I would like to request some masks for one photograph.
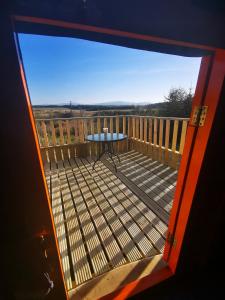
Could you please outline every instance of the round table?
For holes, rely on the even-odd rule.
[[[115,168],[116,173],[117,172],[117,168],[115,162],[113,158],[113,155],[117,156],[117,157],[120,163],[120,159],[117,153],[115,153],[114,148],[114,143],[117,142],[127,139],[127,136],[121,133],[100,133],[98,134],[94,134],[86,136],[85,139],[87,141],[96,143],[98,146],[98,154],[97,158],[94,163],[93,168],[94,169],[96,162],[99,161],[104,154],[108,154],[108,155],[112,162]]]

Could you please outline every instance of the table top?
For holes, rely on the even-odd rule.
[[[123,140],[127,138],[127,136],[121,133],[101,133],[99,134],[94,134],[86,136],[85,138],[87,141],[96,142],[114,142]]]

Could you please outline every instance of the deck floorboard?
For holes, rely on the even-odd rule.
[[[170,168],[135,151],[120,154],[121,164],[116,160],[118,170],[117,174],[109,160],[105,159],[97,163],[93,171],[93,158],[78,158],[46,164],[45,169],[46,179],[52,203],[52,209],[61,256],[64,275],[68,290],[81,285],[107,272],[130,263],[136,262],[163,253],[169,218],[176,182],[177,172]]]

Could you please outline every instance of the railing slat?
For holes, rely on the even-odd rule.
[[[56,134],[53,120],[51,120],[50,123],[51,132],[52,138],[52,145],[55,146],[56,146],[57,142],[56,138]]]
[[[59,128],[60,138],[60,145],[64,145],[64,138],[63,131],[62,122],[60,119],[58,123],[59,124]]]
[[[170,130],[170,120],[166,120],[166,125],[165,140],[165,149],[168,150],[169,148],[169,144]]]
[[[119,115],[117,115],[116,118],[116,133],[119,133]]]
[[[101,121],[99,116],[97,119],[97,132],[98,134],[101,133]]]
[[[126,135],[126,116],[123,116],[123,134]]]
[[[107,118],[104,118],[104,128],[107,128],[108,126],[107,122],[108,124],[107,119]]]
[[[141,116],[139,120],[140,128],[140,132],[139,137],[140,141],[143,141],[143,119]]]
[[[153,126],[152,118],[149,118],[149,142],[151,145],[153,141],[152,140],[152,126],[153,128],[152,124]]]
[[[139,135],[140,131],[139,126],[139,117],[136,117],[136,131],[135,138],[138,139],[139,139]]]
[[[175,120],[174,123],[173,133],[172,142],[172,152],[175,152],[176,150],[177,141],[178,129],[178,124],[179,126],[178,120]]]
[[[38,136],[38,138],[41,148],[43,145],[43,143],[41,133],[41,122],[37,121],[36,122],[36,128]]]
[[[132,137],[132,118],[128,116],[128,136],[129,138]]]
[[[78,134],[79,136],[78,129],[78,121],[76,120],[74,120],[74,139],[77,143],[78,139]]]
[[[146,144],[147,140],[147,119],[148,118],[144,117],[144,141]]]
[[[95,130],[94,129],[94,121],[95,120],[91,119],[90,124],[91,130],[91,134],[94,134]]]
[[[47,147],[49,146],[49,142],[46,128],[46,125],[44,121],[42,121],[41,126],[43,134],[44,140],[44,146]]]
[[[162,119],[160,119],[159,122],[159,158],[158,158],[160,162],[164,162],[164,156],[162,151],[163,135],[164,120]]]
[[[49,147],[48,150],[48,154],[49,160],[50,162],[54,162],[55,160],[55,154],[54,147]]]
[[[182,128],[181,137],[179,151],[180,154],[183,154],[183,151],[185,142],[187,127],[188,122],[187,121],[183,121],[182,124]]]
[[[67,119],[66,121],[66,125],[67,135],[67,144],[71,144],[71,140],[70,129],[70,123]]]
[[[134,116],[132,119],[132,126],[133,130],[132,137],[135,138],[136,138],[136,120]]]
[[[83,142],[84,140],[84,127],[83,120],[79,120],[79,138],[80,142]]]
[[[166,120],[166,124],[165,137],[165,156],[164,161],[167,165],[169,161],[169,151],[168,151],[170,144],[169,146],[170,138],[170,120]]]
[[[113,133],[113,119],[114,118],[110,117],[110,133]]]
[[[164,123],[163,119],[160,119],[159,132],[159,147],[162,147],[163,137],[163,131]]]
[[[158,119],[154,118],[154,132],[153,141],[154,145],[157,145],[157,139],[158,125]]]
[[[83,120],[84,128],[84,140],[85,142],[85,138],[88,134],[88,120]]]
[[[41,155],[43,164],[47,163],[48,161],[47,155],[47,151],[46,148],[41,148]]]

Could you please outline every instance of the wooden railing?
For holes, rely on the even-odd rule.
[[[181,156],[183,152],[187,127],[189,118],[170,118],[146,116],[129,115],[129,116],[124,115],[118,116],[106,116],[84,117],[61,119],[36,119],[36,126],[40,144],[43,161],[56,161],[75,156],[81,156],[96,155],[97,151],[96,146],[85,141],[85,136],[89,134],[100,133],[102,132],[103,127],[108,127],[110,132],[123,133],[128,136],[128,141],[121,142],[117,144],[117,151],[122,152],[134,149],[157,160],[174,168],[178,167]]]

